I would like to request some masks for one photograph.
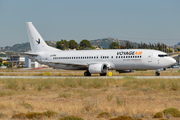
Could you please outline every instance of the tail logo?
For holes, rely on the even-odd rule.
[[[40,42],[40,39],[38,38],[39,39],[35,41],[38,43],[39,46]]]

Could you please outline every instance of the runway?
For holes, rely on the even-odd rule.
[[[87,77],[81,76],[0,76],[0,79],[10,78],[14,79],[18,78],[27,79],[34,79],[41,78],[46,79],[51,78],[60,79],[73,78],[77,78],[81,79],[81,78],[85,79],[83,78],[92,79],[96,78],[99,79],[131,79],[131,78],[135,79],[133,78],[138,79],[180,79],[180,76],[91,76]]]

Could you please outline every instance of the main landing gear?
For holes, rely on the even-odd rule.
[[[157,70],[155,74],[157,76],[159,76],[160,74]]]
[[[100,73],[100,76],[106,76],[106,73]]]
[[[91,73],[89,71],[85,71],[84,74],[84,76],[91,76]],[[107,73],[100,73],[100,76],[106,76]]]
[[[85,71],[84,74],[84,76],[91,76],[91,73],[89,71]]]

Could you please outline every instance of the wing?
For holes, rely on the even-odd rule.
[[[51,63],[59,65],[57,64],[59,64],[71,66],[82,67],[87,67],[91,64],[81,63],[69,63],[65,62],[67,63],[61,62],[49,62]]]

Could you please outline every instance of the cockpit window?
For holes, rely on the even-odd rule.
[[[164,54],[159,54],[158,57],[166,57],[170,55]]]

